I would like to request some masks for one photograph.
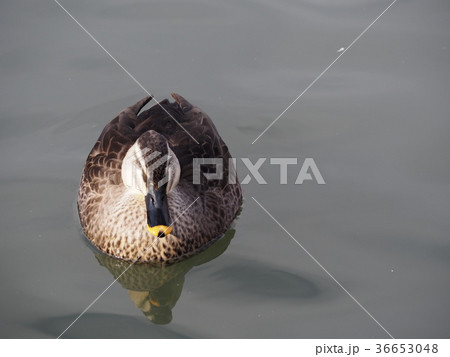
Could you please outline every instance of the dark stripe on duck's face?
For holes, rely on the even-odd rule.
[[[145,198],[147,213],[147,227],[151,234],[158,237],[163,237],[171,233],[172,230],[170,217],[168,207],[166,192],[166,185],[164,185],[160,188],[155,190],[154,186],[149,186],[148,193]]]

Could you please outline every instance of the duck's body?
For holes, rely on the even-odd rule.
[[[157,263],[171,263],[193,254],[205,248],[223,234],[234,220],[242,201],[241,189],[237,180],[229,180],[229,170],[228,161],[231,157],[227,147],[220,137],[210,118],[198,108],[192,105],[179,95],[173,94],[175,104],[165,100],[138,115],[143,106],[150,101],[150,96],[123,111],[105,127],[87,159],[82,175],[78,198],[78,210],[82,226],[87,237],[97,248],[110,255],[127,260]],[[147,220],[154,214],[149,207],[147,187],[134,189],[129,176],[130,155],[143,152],[150,158],[144,164],[144,180],[148,182],[149,166],[156,162],[152,152],[168,150],[168,156],[179,164],[179,178],[169,179],[169,188],[163,189],[171,227],[164,226],[169,234],[158,238],[147,226]],[[217,158],[223,161],[223,179],[207,180],[203,172],[214,172],[216,168],[201,164],[200,184],[193,183],[194,159]],[[162,191],[156,182],[148,185],[150,190]],[[163,215],[159,213],[158,219],[163,219]],[[166,174],[170,168],[167,163]]]

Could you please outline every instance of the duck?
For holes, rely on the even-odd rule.
[[[143,112],[142,108],[154,98],[150,95],[123,110],[104,128],[89,154],[83,168],[78,194],[77,205],[81,226],[85,237],[102,253],[122,260],[163,265],[175,263],[202,251],[223,236],[237,216],[242,204],[242,191],[229,149],[220,136],[213,122],[205,112],[176,93],[171,93],[174,102],[164,99]]]

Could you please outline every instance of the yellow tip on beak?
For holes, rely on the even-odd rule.
[[[158,301],[151,298],[149,300],[152,305],[159,307],[160,305],[160,303]]]
[[[150,233],[155,236],[158,237],[163,237],[171,233],[172,229],[172,226],[166,227],[168,226],[162,225],[161,225],[150,227],[148,224],[147,227]]]

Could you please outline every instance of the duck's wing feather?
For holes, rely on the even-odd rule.
[[[138,123],[136,130],[139,134],[151,129],[160,133],[166,137],[172,150],[176,154],[182,170],[181,174],[181,178],[192,180],[193,168],[193,163],[195,158],[219,158],[224,160],[223,165],[224,177],[228,177],[228,160],[231,156],[226,145],[220,137],[214,124],[207,114],[199,108],[193,105],[181,96],[175,93],[171,93],[176,103],[170,103],[167,99],[162,101],[148,110],[141,113],[138,117]],[[201,165],[200,170],[205,173],[213,173],[217,171],[215,165]],[[219,183],[216,181],[210,180],[209,185]],[[205,175],[201,175],[202,182]]]
[[[83,180],[89,183],[91,190],[99,192],[105,180],[109,180],[113,184],[119,184],[121,181],[121,169],[122,161],[128,150],[133,144],[139,136],[135,130],[137,123],[137,115],[142,108],[153,98],[149,96],[144,98],[135,104],[123,110],[109,123],[105,127],[93,147],[86,161],[83,173]]]
[[[149,96],[144,98],[132,106],[125,109],[104,128],[87,159],[84,171],[85,178],[92,184],[96,181],[108,180],[113,184],[121,184],[121,164],[128,150],[143,133],[149,130],[154,130],[165,136],[178,159],[182,170],[181,178],[192,180],[194,158],[219,158],[224,159],[223,165],[224,177],[228,177],[228,160],[231,156],[226,145],[221,138],[209,116],[199,108],[193,105],[178,94],[172,93],[175,102],[171,103],[166,99],[138,115],[139,111],[153,98]],[[213,165],[201,165],[200,170],[205,173],[214,173],[217,168]],[[206,182],[201,174],[202,184],[217,185],[217,181]]]

